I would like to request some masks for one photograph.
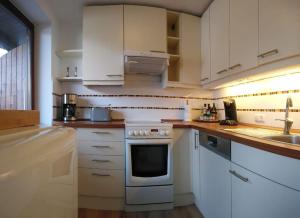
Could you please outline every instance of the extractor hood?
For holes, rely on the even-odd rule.
[[[124,52],[125,60],[125,73],[140,74],[144,74],[159,75],[163,73],[167,68],[169,64],[169,54],[165,53],[157,52],[148,52],[130,51],[126,51]]]

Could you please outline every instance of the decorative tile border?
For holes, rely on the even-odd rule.
[[[184,110],[184,108],[180,107],[155,107],[139,106],[112,106],[110,107],[105,107],[103,108],[119,109],[134,109],[151,110]],[[77,109],[88,109],[93,108],[90,106],[77,106]],[[53,106],[53,108],[62,108],[59,106]],[[94,107],[96,108],[100,108],[100,107]],[[104,107],[101,107],[102,108]]]
[[[298,90],[292,90],[276,91],[266,92],[258,93],[246,94],[242,95],[228,96],[220,97],[216,98],[212,98],[209,100],[219,100],[231,98],[239,98],[250,97],[263,96],[278,95],[283,94],[287,94],[300,93],[300,90],[296,89]]]
[[[266,96],[274,95],[287,94],[300,93],[300,89],[295,89],[297,90],[290,90],[276,91],[266,92],[247,94],[241,95],[227,96],[215,98],[192,97],[188,96],[174,96],[154,95],[141,95],[125,94],[97,95],[98,94],[92,95],[78,95],[78,97],[86,98],[93,97],[124,97],[151,98],[158,98],[177,99],[184,99],[189,100],[187,99],[194,100],[219,100],[231,98],[243,98],[247,97]],[[57,93],[51,93],[55,96],[60,97],[62,96]]]
[[[97,95],[98,94],[92,95],[83,95],[81,94],[77,96],[80,97],[84,98],[95,97],[128,97],[145,98],[162,98],[175,99],[179,99],[202,100],[211,100],[211,98],[195,97],[187,96],[173,96],[155,95],[142,95],[124,94],[117,94]],[[56,93],[52,93],[55,96],[60,97],[62,96]]]

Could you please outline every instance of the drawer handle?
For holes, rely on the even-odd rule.
[[[92,132],[92,133],[100,135],[107,134],[111,134],[111,132]]]
[[[245,182],[248,182],[250,180],[248,178],[244,177],[237,173],[235,173],[237,172],[233,170],[229,170],[230,173],[241,180]]]
[[[91,147],[98,148],[111,148],[111,146],[107,146],[103,145],[105,146],[96,145]]]
[[[92,173],[92,176],[103,177],[108,177],[112,175],[109,174],[102,174],[96,173]]]
[[[110,160],[105,160],[94,159],[91,161],[95,162],[104,163],[110,162]]]
[[[233,69],[243,66],[241,64],[237,64],[232,66],[228,69],[233,70]]]
[[[111,77],[123,77],[123,75],[121,74],[106,74],[106,76]]]
[[[210,78],[207,77],[202,79],[199,81],[203,81],[201,82],[208,80]]]
[[[150,50],[150,52],[157,53],[167,53],[164,51],[154,50]]]
[[[256,57],[260,58],[264,58],[268,56],[278,54],[279,53],[278,49],[274,49],[272,50],[271,50],[267,52],[261,54]]]
[[[221,74],[227,72],[227,69],[223,69],[225,70],[218,71],[217,74]]]

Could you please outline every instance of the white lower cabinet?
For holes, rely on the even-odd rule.
[[[191,188],[191,182],[190,161],[191,157],[190,156],[190,129],[174,129],[173,137],[173,152],[174,182],[175,206],[179,206],[188,205],[193,203],[193,196]]]
[[[124,189],[125,179],[124,181],[125,174],[125,170],[109,170],[95,169],[83,168],[79,168],[78,174],[79,176],[79,191],[81,195],[95,196],[102,197],[124,197],[124,193],[125,187]]]
[[[78,151],[78,168],[79,166],[78,175],[79,208],[86,208],[108,210],[121,210],[124,208],[125,186],[125,152],[124,129],[81,129],[77,129]]]
[[[264,177],[252,172],[233,163],[232,164],[232,172],[236,175],[232,175],[232,218],[293,218],[300,217],[300,192],[294,190],[280,184],[272,181]]]
[[[205,218],[231,218],[231,177],[229,172],[230,168],[230,161],[222,157],[202,146],[200,146],[200,209]]]

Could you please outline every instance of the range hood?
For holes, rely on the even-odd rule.
[[[130,51],[126,51],[124,52],[125,60],[125,73],[139,74],[143,74],[160,75],[166,70],[169,64],[169,54],[165,53],[157,52],[148,52]]]

